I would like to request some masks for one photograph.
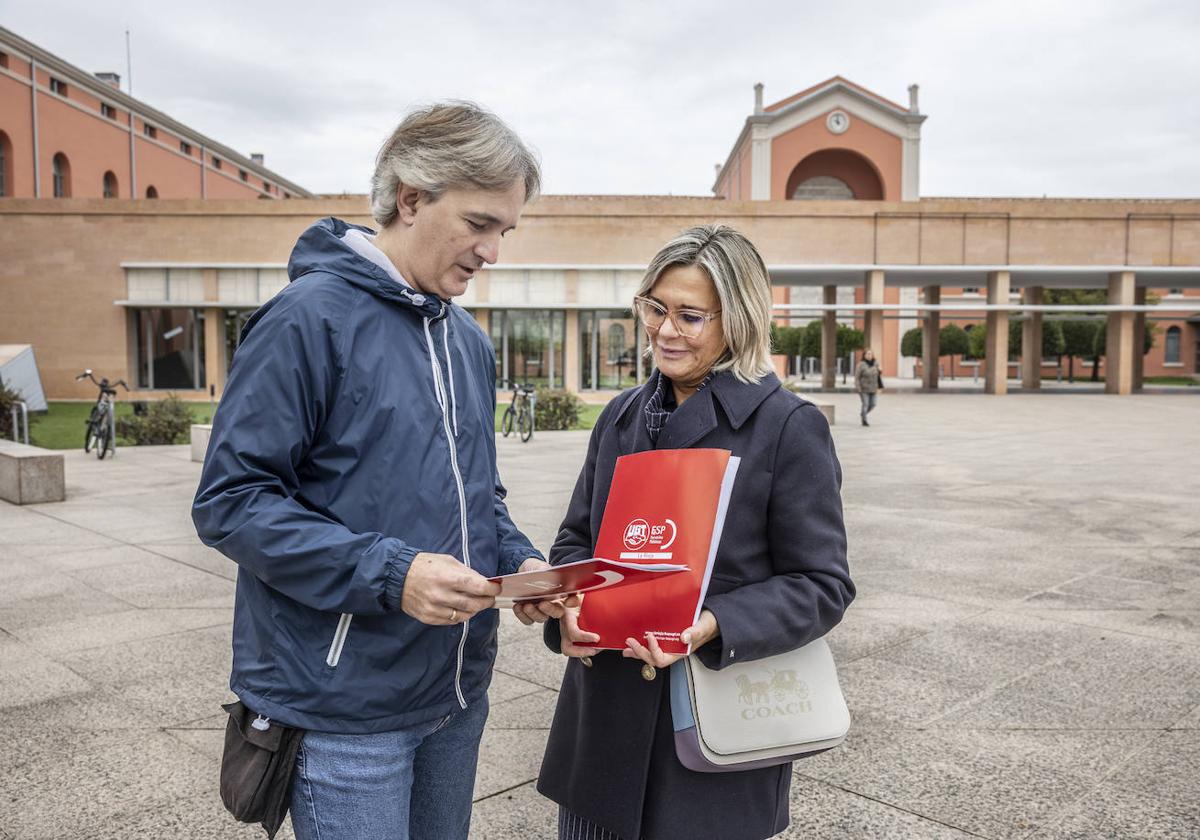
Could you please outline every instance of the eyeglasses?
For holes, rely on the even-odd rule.
[[[707,323],[721,315],[720,311],[711,313],[693,309],[679,309],[672,313],[652,299],[641,297],[634,297],[636,315],[649,330],[658,331],[669,316],[677,332],[686,339],[698,339]]]

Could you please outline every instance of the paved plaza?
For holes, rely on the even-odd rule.
[[[830,638],[855,723],[844,746],[796,765],[788,838],[1196,838],[1200,832],[1200,402],[1195,395],[929,395],[884,393],[869,429],[859,426],[854,394],[820,395],[836,405],[851,567],[860,595]],[[186,447],[123,448],[111,462],[66,452],[68,501],[22,508],[0,502],[0,838],[255,838],[262,830],[236,824],[223,811],[216,789],[228,671],[235,566],[196,539],[188,510],[199,472]],[[555,809],[533,790],[564,661],[545,650],[537,633],[506,614],[477,782],[473,838],[552,838]],[[586,448],[587,432],[539,433],[530,444],[500,440],[501,466],[515,520],[544,548],[551,542]]]

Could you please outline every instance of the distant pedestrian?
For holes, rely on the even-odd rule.
[[[856,390],[859,394],[862,402],[861,415],[862,426],[870,426],[866,416],[875,408],[878,392],[884,389],[880,370],[872,350],[866,349],[862,359],[856,369],[855,376]]]

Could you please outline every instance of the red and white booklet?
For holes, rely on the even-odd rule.
[[[591,592],[585,596],[579,619],[581,629],[600,634],[596,648],[624,649],[630,636],[644,643],[648,635],[655,635],[664,653],[689,654],[691,646],[680,641],[681,632],[698,620],[721,535],[740,458],[723,449],[680,449],[647,451],[618,458],[596,546],[596,554],[638,564],[673,563],[686,565],[687,571],[620,589]]]
[[[556,566],[550,569],[518,573],[490,578],[503,586],[496,600],[496,608],[510,607],[517,602],[555,598],[573,594],[613,588],[660,578],[686,570],[686,566],[669,563],[637,563],[614,561],[601,558],[592,558]]]

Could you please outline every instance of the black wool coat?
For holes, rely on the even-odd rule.
[[[554,564],[592,557],[618,456],[656,448],[724,448],[741,459],[704,607],[716,616],[721,634],[696,652],[709,668],[762,658],[797,648],[834,628],[855,595],[846,561],[846,541],[840,497],[841,473],[826,420],[816,407],[783,389],[773,373],[756,384],[742,383],[728,371],[717,374],[673,412],[654,446],[649,438],[643,408],[658,385],[658,371],[641,388],[625,392],[609,403],[593,430],[585,463],[549,559]],[[791,765],[728,773],[698,774],[683,767],[675,756],[666,670],[651,682],[642,678],[640,660],[624,659],[618,650],[597,654],[590,669],[574,658],[568,663],[538,781],[538,790],[549,799],[629,840],[761,839],[786,829]],[[546,644],[559,652],[558,622],[546,623]]]

